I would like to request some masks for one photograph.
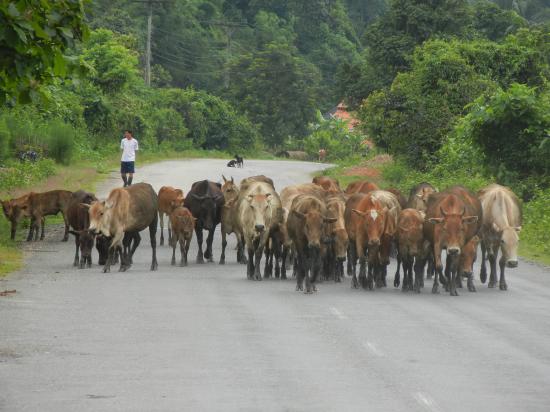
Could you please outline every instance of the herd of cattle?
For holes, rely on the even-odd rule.
[[[120,258],[120,270],[125,272],[132,264],[132,258],[141,240],[139,232],[149,227],[152,255],[151,270],[157,269],[156,232],[160,218],[160,245],[164,244],[164,215],[168,216],[168,242],[172,249],[172,265],[176,265],[176,248],[179,244],[181,255],[180,266],[186,266],[189,247],[194,231],[198,242],[197,264],[213,260],[212,244],[216,227],[221,223],[222,249],[219,263],[224,265],[228,234],[235,234],[237,241],[237,261],[246,265],[248,279],[262,280],[260,261],[265,254],[264,276],[286,279],[289,262],[297,281],[296,289],[314,293],[318,281],[331,279],[339,283],[344,275],[344,263],[347,259],[347,275],[352,277],[352,287],[370,289],[386,286],[386,274],[391,255],[395,255],[398,263],[393,285],[405,291],[420,292],[424,285],[424,273],[433,278],[432,293],[438,293],[440,283],[454,296],[466,277],[468,290],[474,293],[473,268],[479,243],[482,253],[480,279],[484,284],[487,278],[486,256],[490,263],[489,288],[497,285],[497,256],[501,251],[499,288],[506,291],[505,267],[517,267],[517,251],[522,218],[520,201],[508,188],[493,183],[476,194],[459,185],[440,192],[427,182],[412,188],[407,199],[396,189],[381,190],[372,182],[358,180],[342,191],[337,180],[327,177],[315,177],[312,182],[285,187],[278,194],[271,178],[264,176],[247,177],[238,183],[223,176],[223,184],[206,180],[195,182],[185,197],[181,189],[164,185],[157,194],[150,184],[144,183],[113,189],[106,200],[100,201],[91,193],[60,190],[29,194],[2,202],[4,214],[11,222],[11,238],[15,238],[17,223],[24,217],[29,217],[31,222],[27,240],[44,239],[44,217],[62,212],[65,223],[64,242],[70,233],[75,236],[74,266],[90,267],[94,241],[99,254],[99,263],[106,273]],[[207,232],[206,247],[203,253],[203,231]],[[445,266],[442,260],[442,250],[446,250]],[[403,282],[400,278],[400,265],[403,269]]]

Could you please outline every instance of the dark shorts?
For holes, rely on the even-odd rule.
[[[121,161],[121,173],[135,173],[135,170],[134,166],[135,162],[133,161],[127,162]]]

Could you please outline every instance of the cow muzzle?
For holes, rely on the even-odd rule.
[[[261,233],[262,232],[265,230],[265,226],[262,224],[257,224],[256,223],[255,228],[256,231]]]
[[[460,248],[455,246],[456,247],[449,247],[447,250],[448,254],[452,256],[454,256],[460,254]]]
[[[369,239],[368,244],[370,246],[379,246],[380,244],[380,239],[378,238],[372,238],[374,239]]]
[[[518,265],[518,261],[517,259],[515,260],[508,260],[506,263],[506,267],[511,268],[516,268]]]

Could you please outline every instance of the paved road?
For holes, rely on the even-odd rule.
[[[165,246],[159,253],[159,272],[149,273],[150,252],[146,234],[130,272],[102,274],[97,266],[84,271],[71,268],[73,245],[59,243],[60,233],[49,232],[55,239],[30,245],[26,269],[0,282],[0,289],[18,289],[13,297],[0,297],[0,410],[5,411],[287,411],[550,411],[550,271],[521,261],[519,268],[508,273],[509,292],[479,287],[475,294],[462,291],[458,298],[431,294],[431,281],[421,295],[403,294],[392,288],[371,292],[352,290],[348,279],[342,284],[322,283],[314,296],[294,292],[294,281],[246,281],[244,267],[235,263],[235,252],[231,246],[227,266],[191,264],[188,268],[169,267],[170,253]],[[239,178],[260,172],[274,177],[278,188],[290,183],[305,181],[322,166],[310,163],[246,161],[244,170],[226,169],[221,161],[200,160],[181,162],[167,162],[140,168],[139,173],[157,188],[166,183],[188,188],[191,182],[205,177],[218,179],[222,172]],[[99,190],[104,194],[119,181],[115,177]],[[215,238],[215,256],[219,257],[219,237]]]

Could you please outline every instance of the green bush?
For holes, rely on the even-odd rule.
[[[10,134],[7,126],[5,120],[0,118],[0,161],[5,159],[9,156],[10,152]]]
[[[70,163],[74,152],[75,144],[75,140],[77,137],[75,129],[71,126],[64,123],[58,120],[54,120],[47,125],[46,130],[46,139],[48,147],[48,156],[54,159],[58,163],[66,165]]]
[[[550,256],[550,190],[538,190],[532,200],[524,204],[524,219],[523,228],[520,237],[530,245],[533,245],[536,250],[541,251],[545,256]]]
[[[53,160],[49,159],[42,159],[36,162],[21,162],[13,160],[6,162],[6,167],[0,170],[0,191],[8,191],[17,187],[27,186],[40,181],[54,174],[55,172],[55,164]]]

